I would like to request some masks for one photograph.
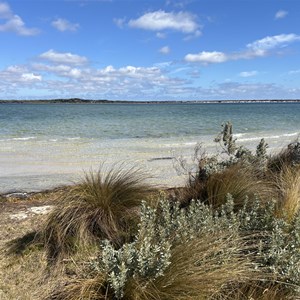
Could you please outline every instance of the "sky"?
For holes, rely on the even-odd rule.
[[[300,0],[125,0],[0,0],[0,99],[41,99],[68,98],[157,101],[162,100],[205,100],[300,99]]]

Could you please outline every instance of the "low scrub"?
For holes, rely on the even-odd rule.
[[[278,154],[272,155],[267,154],[268,145],[263,138],[257,146],[254,154],[244,146],[237,146],[236,141],[233,137],[233,128],[231,123],[227,122],[223,126],[222,130],[215,140],[220,146],[220,152],[212,156],[208,156],[199,145],[195,148],[195,153],[193,158],[194,164],[193,168],[190,168],[184,159],[180,158],[176,160],[177,165],[189,176],[187,185],[181,194],[181,201],[185,207],[193,198],[210,204],[217,208],[225,202],[227,192],[233,196],[236,207],[240,207],[247,196],[250,201],[257,194],[263,203],[271,199],[276,200],[279,210],[288,210],[286,213],[289,217],[296,213],[300,205],[299,193],[300,161],[300,142],[294,142],[290,144]]]
[[[300,218],[296,216],[291,224],[275,217],[275,205],[271,202],[263,206],[257,198],[253,207],[246,202],[241,209],[234,211],[234,200],[228,195],[226,204],[216,211],[209,206],[199,202],[192,202],[188,208],[182,210],[178,204],[161,199],[156,210],[143,204],[138,232],[133,243],[126,243],[117,251],[109,241],[103,242],[99,256],[90,262],[89,269],[85,270],[86,278],[71,282],[51,295],[49,299],[67,299],[71,300],[94,299],[140,299],[144,300],[191,299],[247,299],[255,295],[256,299],[280,299],[278,296],[295,297],[300,286],[300,234]],[[264,294],[268,292],[269,298]]]

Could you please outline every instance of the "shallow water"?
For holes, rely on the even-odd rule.
[[[270,147],[271,152],[278,150],[297,137],[300,132],[300,103],[231,104],[170,104],[0,104],[0,192],[19,190],[32,191],[69,183],[77,180],[83,175],[83,170],[96,169],[103,161],[107,166],[119,161],[133,164],[149,172],[153,177],[152,182],[166,186],[183,184],[185,179],[177,175],[172,163],[172,158],[181,155],[188,157],[192,155],[193,149],[197,142],[203,142],[203,147],[209,152],[217,151],[217,145],[212,141],[220,129],[221,123],[229,120],[233,123],[235,135],[239,142],[253,149],[261,138],[265,138]]]

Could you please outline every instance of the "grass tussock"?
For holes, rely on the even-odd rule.
[[[295,297],[295,293],[290,291],[289,289],[279,284],[273,283],[262,283],[264,282],[254,283],[252,282],[251,286],[247,285],[243,285],[239,286],[234,289],[230,290],[227,295],[220,295],[214,298],[214,300],[272,300],[286,300],[299,299]]]
[[[64,287],[57,287],[56,290],[51,293],[45,300],[103,300],[108,299],[107,296],[105,284],[105,277],[100,274],[97,276],[93,278],[89,278],[74,280],[64,285]]]
[[[75,253],[79,250],[87,249],[92,245],[103,239],[108,239],[117,247],[129,239],[137,224],[139,208],[141,201],[145,199],[151,189],[149,185],[144,182],[144,175],[137,169],[122,170],[116,167],[103,174],[101,170],[96,173],[92,173],[87,174],[82,182],[76,185],[66,192],[61,194],[57,205],[48,217],[41,231],[48,257],[51,260],[67,257]]]
[[[226,195],[231,194],[234,200],[236,207],[241,207],[247,197],[251,199],[258,195],[262,199],[269,199],[270,195],[272,192],[268,183],[257,176],[254,171],[249,168],[245,169],[243,165],[237,164],[220,172],[212,174],[203,182],[193,182],[192,185],[187,186],[186,192],[189,198],[193,195],[193,199],[197,199],[207,203],[217,208],[226,203]]]
[[[279,174],[273,174],[274,178],[273,181],[274,189],[277,193],[277,206],[278,210],[277,211],[279,216],[285,218],[290,221],[294,218],[295,215],[299,212],[300,206],[300,167],[291,167],[285,166]]]

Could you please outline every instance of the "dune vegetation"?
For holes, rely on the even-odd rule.
[[[215,141],[222,148],[217,155],[208,155],[196,146],[193,171],[189,170],[183,159],[174,162],[187,173],[187,185],[181,189],[160,191],[149,185],[143,173],[136,169],[115,168],[87,174],[81,182],[73,186],[61,189],[53,193],[54,208],[18,238],[4,244],[1,255],[2,266],[2,270],[18,270],[34,274],[35,280],[16,285],[27,292],[23,294],[9,291],[8,274],[0,281],[0,298],[7,299],[87,300],[160,300],[245,299],[262,300],[299,299],[300,295],[300,141],[295,141],[277,154],[268,154],[266,142],[262,139],[254,152],[242,146],[238,146],[234,138],[232,126],[229,122],[223,125],[222,130]],[[33,262],[36,266],[36,272],[32,266]],[[50,197],[48,193],[41,197]]]

